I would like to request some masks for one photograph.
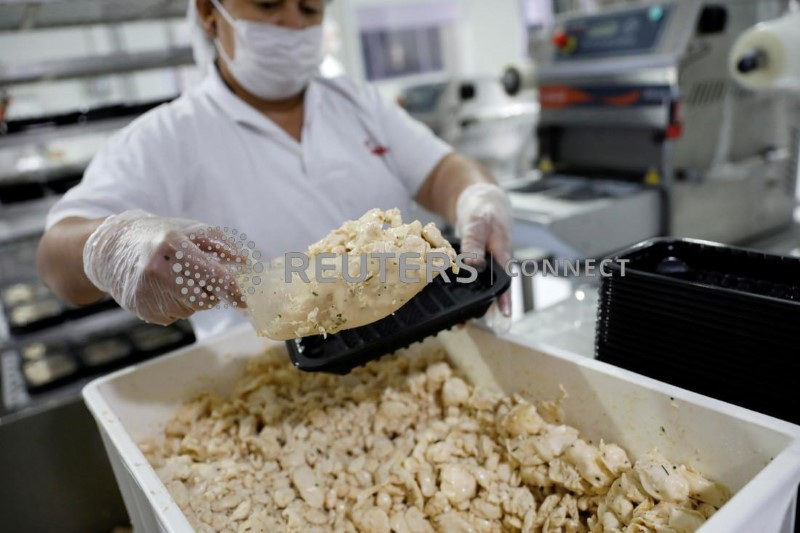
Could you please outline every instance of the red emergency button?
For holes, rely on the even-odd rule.
[[[553,43],[556,47],[564,49],[569,43],[569,36],[564,30],[559,30],[554,33],[552,40]]]
[[[682,124],[678,122],[668,125],[665,131],[665,137],[668,139],[679,139],[682,135]]]

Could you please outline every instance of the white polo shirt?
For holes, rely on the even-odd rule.
[[[265,257],[278,257],[287,252],[302,251],[348,219],[355,219],[371,208],[399,208],[407,215],[413,197],[438,162],[452,149],[397,106],[383,101],[375,89],[359,85],[346,78],[313,80],[306,92],[304,124],[300,143],[230,91],[213,67],[203,83],[172,102],[150,111],[113,136],[91,162],[80,184],[66,193],[48,214],[47,228],[67,217],[99,218],[136,208],[167,217],[191,218],[211,225],[227,226],[248,234]],[[196,313],[192,319],[198,338],[216,334],[245,319],[233,311],[217,310]]]

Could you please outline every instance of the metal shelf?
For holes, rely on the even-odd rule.
[[[32,415],[61,404],[79,399],[82,387],[97,376],[83,378],[49,391],[30,396],[25,389],[24,380],[18,367],[17,355],[12,349],[13,345],[25,342],[54,342],[84,337],[94,332],[115,330],[133,326],[139,322],[135,317],[126,311],[117,308],[75,320],[69,321],[49,329],[30,334],[13,344],[9,339],[0,339],[0,355],[8,366],[6,374],[0,374],[3,378],[0,387],[4,389],[4,398],[0,398],[0,425]],[[4,405],[9,402],[13,405]],[[5,320],[1,315],[0,320]]]
[[[69,136],[90,134],[108,132],[118,130],[130,123],[136,117],[121,117],[92,123],[68,125],[57,127],[44,127],[41,129],[36,129],[10,135],[0,136],[0,149],[19,146],[24,146],[32,144],[43,144],[51,141],[63,139]]]
[[[0,31],[11,31],[95,24],[108,24],[146,20],[176,18],[184,17],[186,10],[186,0],[5,0],[0,0]]]
[[[91,157],[85,159],[65,163],[63,162],[48,164],[35,170],[15,171],[8,172],[0,175],[0,187],[20,183],[47,183],[76,176],[80,177],[88,166],[91,160]]]
[[[55,60],[21,65],[10,65],[0,68],[0,87],[28,83],[97,76],[160,68],[188,65],[194,64],[191,46],[174,48],[162,51],[131,53],[118,53],[72,59]]]
[[[172,100],[172,98],[133,103],[108,105],[71,112],[10,121],[5,124],[7,130],[0,134],[0,149],[39,144],[45,144],[50,141],[63,139],[70,136],[99,134],[120,129],[139,116],[156,107]]]
[[[0,243],[5,243],[40,234],[44,231],[46,215],[50,209],[58,200],[60,196],[45,196],[45,197],[26,202],[0,206]]]

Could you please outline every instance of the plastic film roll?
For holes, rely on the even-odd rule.
[[[744,32],[735,43],[729,57],[729,69],[732,77],[743,87],[753,90],[771,89],[800,90],[800,12],[795,12],[771,21],[761,23]]]

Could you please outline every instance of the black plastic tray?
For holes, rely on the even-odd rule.
[[[25,347],[33,343],[27,343],[18,349],[20,369],[20,373],[28,391],[32,393],[37,393],[52,389],[60,385],[67,383],[76,379],[81,375],[82,369],[80,361],[77,357],[71,345],[64,342],[50,342],[45,343],[46,351],[43,359],[49,359],[53,356],[55,352],[71,360],[75,365],[75,369],[70,373],[44,383],[38,384],[31,383],[24,371],[24,366],[26,362],[22,354]]]
[[[193,332],[185,330],[177,324],[172,324],[166,327],[157,325],[144,323],[132,328],[126,332],[127,339],[130,343],[138,357],[143,358],[170,352],[194,342],[195,337]],[[148,347],[141,344],[142,337],[148,335],[161,335],[163,340],[165,331],[172,337],[167,337],[165,342]]]
[[[45,391],[76,380],[81,378],[98,376],[110,371],[159,356],[195,342],[196,338],[188,321],[181,320],[164,328],[180,332],[181,336],[179,340],[148,350],[138,349],[136,345],[130,338],[131,330],[139,328],[159,328],[163,327],[144,323],[134,323],[112,331],[96,332],[84,338],[58,342],[65,354],[77,363],[77,370],[71,374],[41,385],[33,385],[23,376],[28,391],[33,394]],[[110,339],[121,341],[130,349],[124,357],[93,365],[86,362],[81,351],[89,344]],[[19,354],[20,372],[24,362],[21,356],[22,349],[27,345],[38,341],[34,339],[13,346]]]
[[[629,312],[633,323],[648,326],[674,321],[678,324],[690,328],[703,328],[703,333],[710,336],[716,334],[726,335],[745,334],[756,340],[767,339],[765,332],[769,332],[769,337],[787,340],[797,339],[797,329],[787,324],[782,327],[778,321],[787,319],[784,317],[770,318],[771,322],[761,317],[752,317],[744,313],[738,314],[723,308],[709,308],[697,307],[690,301],[677,304],[665,299],[650,298],[645,293],[639,296],[631,295],[622,295],[622,290],[618,288],[616,294],[605,302],[607,307],[613,306],[614,311],[622,313]],[[645,321],[640,320],[643,316],[647,317]]]
[[[795,404],[796,379],[800,372],[800,360],[794,357],[800,344],[800,258],[786,257],[699,241],[667,238],[647,241],[619,253],[615,258],[628,260],[623,277],[618,263],[612,266],[613,276],[602,280],[597,326],[596,353],[598,359],[675,385],[795,422],[800,422],[800,413],[785,406]]]
[[[59,312],[51,315],[46,315],[36,320],[23,324],[15,324],[11,322],[11,315],[17,306],[9,306],[2,302],[0,304],[10,333],[14,335],[24,335],[43,330],[64,322],[95,314],[118,307],[117,303],[111,298],[106,298],[95,303],[84,306],[74,306],[61,302]],[[33,299],[20,305],[35,304],[45,299],[56,298],[49,290],[44,296],[37,296]],[[37,280],[21,280],[20,283],[28,283],[42,285]],[[0,287],[0,292],[7,288],[15,282],[5,286]]]
[[[474,318],[483,316],[497,297],[506,291],[510,285],[511,279],[501,266],[487,256],[487,266],[472,283],[456,283],[456,275],[448,270],[449,284],[441,275],[395,313],[377,322],[328,336],[314,336],[287,341],[288,352],[296,367],[304,371],[346,374],[355,368],[380,357],[406,347],[425,338]]]
[[[131,104],[114,104],[57,114],[47,115],[25,119],[11,120],[6,123],[8,135],[48,127],[65,126],[75,124],[81,124],[115,118],[140,115],[153,108],[173,100],[169,98]]]
[[[679,289],[698,288],[705,292],[709,291],[742,299],[749,302],[760,302],[795,303],[800,309],[800,258],[787,257],[697,240],[664,238],[646,241],[620,253],[615,257],[629,260],[626,266],[626,277],[658,281]],[[622,270],[619,263],[613,262],[610,268],[616,271]]]

